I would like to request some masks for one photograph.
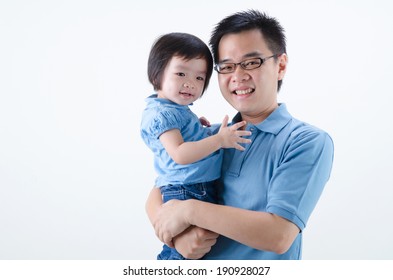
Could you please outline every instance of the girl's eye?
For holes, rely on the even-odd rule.
[[[197,80],[204,81],[204,78],[202,77],[197,77]]]
[[[181,76],[185,76],[185,74],[181,72],[177,73],[176,74],[176,75]]]

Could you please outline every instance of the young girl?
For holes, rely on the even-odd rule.
[[[220,177],[222,157],[221,148],[235,148],[239,150],[245,150],[240,144],[250,143],[249,139],[243,138],[243,136],[250,136],[250,132],[237,129],[245,125],[244,121],[228,127],[228,116],[225,117],[218,132],[214,134],[212,129],[203,125],[210,126],[206,120],[201,120],[187,107],[201,97],[209,83],[213,68],[213,60],[209,49],[203,41],[192,35],[184,33],[170,33],[160,37],[154,44],[151,50],[148,62],[148,73],[149,81],[153,85],[155,93],[146,99],[147,105],[143,113],[141,125],[141,135],[145,143],[154,152],[154,164],[158,175],[155,184],[160,189],[164,202],[173,199],[197,199],[212,202],[217,202],[214,181]],[[185,259],[174,248],[164,245],[162,252],[158,255],[157,259]]]

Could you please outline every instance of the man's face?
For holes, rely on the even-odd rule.
[[[264,120],[277,106],[277,82],[284,77],[287,63],[287,56],[284,54],[279,56],[277,62],[274,58],[268,59],[258,68],[250,70],[246,70],[237,65],[234,72],[226,74],[218,74],[219,85],[223,96],[234,108],[242,114],[243,120],[253,123],[258,123]],[[218,51],[219,62],[238,63],[251,58],[264,58],[274,55],[267,45],[260,31],[257,29],[234,34],[228,34],[222,37],[219,44]]]

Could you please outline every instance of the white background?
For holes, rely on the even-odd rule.
[[[145,104],[144,99],[153,92],[147,79],[146,68],[149,50],[155,38],[164,33],[176,31],[193,33],[207,42],[215,24],[229,14],[250,8],[259,9],[278,19],[287,31],[289,66],[279,97],[294,116],[328,131],[335,141],[335,160],[331,177],[304,233],[303,259],[393,259],[392,225],[393,203],[392,124],[393,35],[392,4],[388,1],[216,1],[141,1],[137,6],[136,2],[123,0],[13,1],[0,0],[0,259],[154,259],[161,247],[144,212],[144,201],[154,182],[155,175],[151,153],[143,144],[139,135],[140,116]],[[213,122],[220,122],[225,114],[234,115],[234,111],[221,96],[214,73],[209,88],[203,97],[191,108],[199,115],[203,115]]]

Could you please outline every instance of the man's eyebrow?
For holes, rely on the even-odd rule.
[[[247,54],[242,57],[246,58],[257,57],[264,55],[262,53],[255,51],[256,52],[252,52]]]
[[[263,54],[257,51],[253,51],[255,52],[246,53],[248,54],[243,55],[242,59],[246,59],[250,58],[259,57],[263,55]],[[232,61],[231,59],[224,59],[220,61],[218,62],[220,63],[226,63]]]

